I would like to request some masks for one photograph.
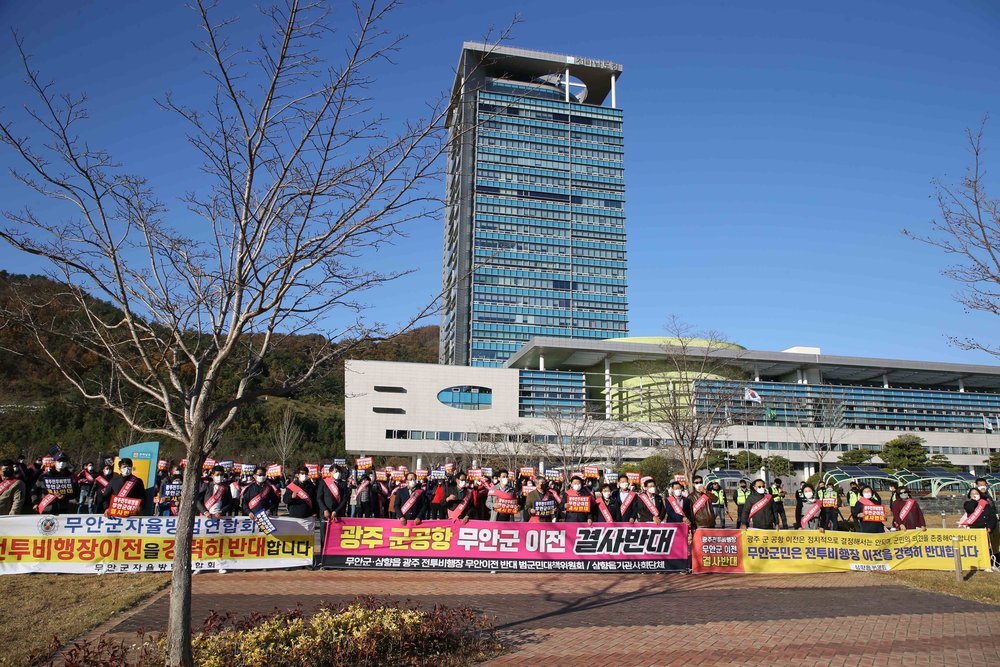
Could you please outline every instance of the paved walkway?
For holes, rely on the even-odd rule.
[[[304,610],[366,594],[409,600],[416,605],[467,605],[492,615],[515,648],[492,665],[582,664],[595,662],[623,665],[667,665],[700,662],[717,667],[725,665],[912,666],[954,664],[1000,665],[1000,607],[983,605],[893,584],[888,576],[875,574],[764,575],[744,576],[711,575],[523,574],[486,574],[336,571],[281,571],[198,575],[194,580],[193,614],[197,623],[212,611],[267,611],[301,606]],[[99,628],[98,633],[129,633],[144,629],[158,630],[167,613],[169,599],[166,591],[113,627]]]

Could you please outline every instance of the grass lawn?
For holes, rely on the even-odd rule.
[[[911,570],[876,574],[879,576],[892,578],[893,582],[929,591],[953,595],[972,601],[1000,605],[1000,573],[980,572],[971,573],[966,572],[966,579],[961,582],[956,582],[954,571],[931,571]]]
[[[8,575],[0,577],[0,646],[4,647],[0,659],[0,665],[23,665],[32,652],[48,649],[54,636],[66,643],[108,620],[116,613],[129,608],[170,583],[170,574],[144,574],[83,575],[55,574]]]

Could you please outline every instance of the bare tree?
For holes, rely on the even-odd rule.
[[[835,396],[817,396],[796,397],[790,406],[795,414],[794,426],[804,448],[811,453],[816,461],[819,475],[822,480],[826,455],[833,450],[835,445],[842,441],[849,431],[846,421],[846,404],[842,398]]]
[[[943,275],[959,283],[962,291],[955,298],[968,310],[1000,315],[1000,200],[989,197],[985,182],[986,172],[983,162],[983,138],[987,117],[976,132],[967,128],[966,136],[972,161],[960,183],[948,184],[935,179],[936,198],[941,218],[930,221],[931,234],[919,234],[910,230],[902,230],[906,236],[938,248],[957,262],[943,271]],[[962,349],[983,351],[1000,357],[1000,344],[966,337],[950,336],[951,342]]]
[[[597,419],[585,412],[578,413],[555,409],[550,409],[544,412],[543,416],[552,435],[551,441],[534,445],[537,455],[555,463],[566,475],[580,471],[581,466],[606,457],[605,438],[609,435],[611,422]]]
[[[637,365],[638,372],[649,382],[643,384],[639,394],[627,398],[629,417],[636,429],[646,433],[668,457],[679,461],[688,480],[701,468],[720,435],[739,420],[739,413],[745,403],[745,387],[737,380],[746,374],[737,366],[740,348],[726,341],[721,334],[711,331],[699,333],[673,315],[665,327],[669,343],[662,346],[663,355],[654,361]]]
[[[381,26],[397,2],[373,0],[356,5],[337,31],[324,3],[284,0],[261,10],[266,32],[248,49],[228,40],[236,20],[219,16],[216,5],[197,0],[193,4],[204,38],[196,47],[205,60],[215,93],[203,103],[188,105],[168,94],[159,105],[188,125],[188,141],[200,155],[204,187],[183,197],[184,211],[175,212],[156,196],[155,183],[125,170],[111,155],[80,136],[87,114],[86,97],[60,94],[34,70],[21,38],[15,37],[35,106],[24,105],[29,131],[7,114],[0,121],[0,139],[21,162],[13,176],[22,184],[71,211],[63,217],[26,208],[6,212],[0,239],[46,263],[49,275],[67,286],[57,298],[73,307],[73,320],[58,319],[39,296],[21,290],[4,316],[35,342],[69,385],[146,436],[174,439],[183,446],[190,469],[199,470],[240,408],[263,396],[289,396],[351,348],[341,341],[392,336],[391,329],[366,325],[360,315],[362,294],[405,273],[372,269],[371,254],[399,237],[405,224],[434,217],[441,204],[430,192],[439,188],[440,156],[447,143],[445,120],[449,99],[443,98],[414,121],[389,120],[374,110],[370,90],[372,65],[390,60],[400,41]],[[177,525],[168,632],[169,664],[192,666],[190,609],[191,555],[197,475],[185,475]],[[301,331],[321,331],[294,350],[295,368],[279,373],[267,362]],[[97,361],[86,372],[58,356],[52,341],[71,342]],[[332,64],[322,56],[334,47],[343,56]]]
[[[269,436],[272,448],[275,454],[281,462],[283,474],[287,473],[288,459],[301,448],[303,440],[303,434],[295,419],[295,415],[290,406],[286,406],[282,414],[281,421],[273,426]]]
[[[480,433],[476,447],[483,460],[480,465],[487,464],[496,469],[505,469],[516,472],[521,465],[532,465],[531,460],[534,449],[535,432],[520,422],[508,422],[490,428],[489,432]]]

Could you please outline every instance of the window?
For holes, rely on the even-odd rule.
[[[405,410],[401,408],[379,407],[373,407],[372,410],[374,413],[381,414],[405,414]]]
[[[439,401],[447,406],[459,409],[472,410],[481,410],[492,409],[492,389],[479,386],[453,386],[440,391],[437,396]]]
[[[389,393],[406,393],[406,389],[402,387],[392,386],[381,386],[377,385],[373,387],[376,392]]]

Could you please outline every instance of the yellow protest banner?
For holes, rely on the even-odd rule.
[[[822,533],[818,531],[698,529],[693,540],[692,551],[692,569],[696,572],[763,573],[806,573],[839,571],[954,570],[954,555],[956,547],[961,555],[963,569],[990,569],[988,536],[984,530],[963,529],[889,532],[881,534],[829,531]]]

